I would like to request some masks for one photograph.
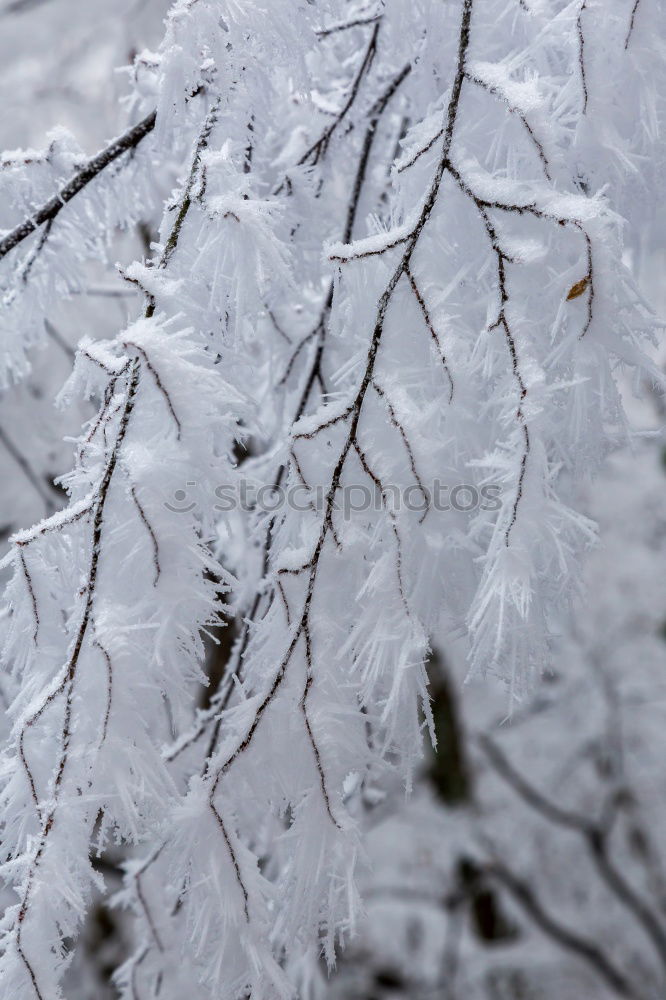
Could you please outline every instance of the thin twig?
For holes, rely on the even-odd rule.
[[[217,120],[220,99],[218,99],[210,110],[205,120],[197,141],[188,177],[185,186],[175,221],[157,265],[161,269],[165,269],[178,244],[182,227],[191,206],[193,190],[201,160],[202,155],[208,144],[212,131]],[[154,313],[154,305],[149,305],[147,312],[149,317]]]
[[[414,478],[423,496],[425,505],[425,509],[420,521],[424,520],[430,506],[430,499],[419,474],[417,470],[414,454],[406,432],[402,424],[396,414],[395,409],[385,391],[378,383],[375,377],[371,383],[373,388],[385,405],[388,411],[391,424],[398,432],[400,436],[407,454],[411,471]],[[411,272],[408,266],[405,272],[408,276]]]
[[[297,162],[302,166],[310,161],[310,165],[316,165],[319,161],[320,157],[325,154],[333,135],[347,115],[355,100],[362,80],[372,64],[376,50],[380,24],[376,23],[359,68],[354,78],[347,98],[341,110],[336,116],[334,120],[324,131],[320,138],[313,143]]]
[[[585,38],[582,25],[582,18],[587,6],[587,0],[582,0],[576,23],[579,47],[579,62],[583,95],[583,100],[582,113],[586,115],[588,100],[588,93],[585,62]]]
[[[40,497],[44,504],[46,513],[49,514],[56,510],[56,504],[52,498],[47,494],[41,482],[20,450],[15,446],[2,427],[0,427],[0,442],[9,453]]]
[[[181,423],[175,411],[171,398],[162,381],[159,374],[154,366],[151,362],[144,348],[130,341],[124,341],[122,345],[125,348],[132,348],[140,354],[143,359],[147,369],[151,374],[163,398],[171,416],[176,426],[176,439],[180,440],[182,429]]]
[[[149,534],[151,540],[153,551],[153,563],[155,571],[153,581],[153,587],[157,586],[160,576],[161,570],[159,558],[159,548],[157,539],[154,531],[147,517],[144,509],[137,496],[135,486],[131,485],[130,490],[132,498],[139,514],[140,518]]]
[[[571,930],[548,913],[528,883],[515,875],[503,864],[496,860],[484,867],[485,872],[503,885],[534,921],[538,927],[557,944],[580,958],[619,996],[631,1000],[641,1000],[641,996],[621,971],[617,969],[611,961],[595,942]]]
[[[357,27],[373,24],[380,20],[383,15],[379,14],[364,18],[360,18],[327,27],[316,31],[316,35],[320,37],[325,37]]]
[[[100,642],[96,635],[92,644],[99,649],[104,660],[107,673],[107,702],[103,722],[101,735],[98,749],[101,749],[106,739],[106,737],[112,704],[113,684],[113,664],[109,653],[105,646]]]
[[[526,130],[536,150],[542,165],[544,173],[548,181],[552,179],[550,174],[548,161],[542,144],[537,138],[524,113],[518,108],[511,104],[508,98],[500,88],[470,73],[466,73],[466,78],[471,82],[483,89],[488,93],[496,97],[506,105],[510,113],[515,115],[519,119]]]
[[[650,906],[627,881],[611,860],[608,850],[609,825],[615,810],[612,802],[599,820],[591,820],[587,817],[559,807],[531,786],[513,766],[497,745],[486,736],[482,736],[479,742],[493,768],[516,793],[534,810],[552,822],[578,832],[584,839],[599,874],[618,901],[631,913],[651,940],[665,970],[666,968],[666,931]]]
[[[449,404],[453,401],[454,385],[451,373],[437,333],[432,322],[428,308],[410,267],[406,273],[411,287],[420,309],[426,326],[429,331],[437,349],[439,356],[448,379],[450,388],[449,395]]]
[[[640,4],[640,0],[634,0],[629,26],[624,45],[625,51],[628,49],[635,26],[636,15]]]

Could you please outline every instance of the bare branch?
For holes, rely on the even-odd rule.
[[[381,20],[382,15],[378,14],[365,18],[360,18],[346,22],[330,26],[316,31],[316,34],[320,37],[327,37],[331,35],[351,29],[355,27],[373,24]]]
[[[157,371],[149,359],[145,350],[140,346],[130,341],[124,341],[122,345],[125,348],[132,348],[140,354],[143,359],[147,369],[149,370],[163,398],[177,429],[176,438],[180,440],[182,430],[182,426],[173,406],[171,398],[164,385]]]
[[[411,471],[424,498],[425,508],[423,515],[420,519],[420,524],[424,520],[429,508],[430,504],[429,496],[418,473],[412,448],[405,430],[402,424],[398,419],[393,406],[385,391],[377,382],[374,377],[371,383],[374,390],[384,403],[388,411],[391,423],[399,433],[407,454]],[[405,273],[409,274],[409,268],[407,268]]]
[[[153,560],[155,572],[153,582],[153,586],[157,586],[160,576],[161,571],[159,559],[159,548],[156,536],[154,531],[137,496],[135,488],[133,484],[130,488],[131,495],[140,517],[150,536],[153,549]]]
[[[100,650],[105,663],[107,674],[107,702],[102,727],[102,731],[99,744],[100,749],[105,742],[112,703],[113,681],[113,667],[110,655],[104,645],[100,642],[97,635],[93,641],[93,645]]]
[[[634,29],[637,12],[640,4],[640,0],[634,0],[634,2],[631,14],[630,22],[624,45],[625,51],[628,49]]]
[[[526,781],[509,762],[497,745],[486,736],[481,736],[479,742],[486,755],[496,771],[531,808],[553,823],[575,830],[583,837],[600,876],[618,900],[634,917],[651,940],[666,970],[666,931],[650,906],[627,881],[610,858],[608,848],[610,824],[615,813],[615,800],[612,801],[599,820],[591,820],[585,816],[559,807],[551,802]]]
[[[315,740],[307,708],[307,702],[314,679],[311,671],[312,665],[311,642],[309,631],[305,630],[306,650],[306,656],[309,666],[309,670],[303,694],[300,703],[300,707],[304,717],[305,726],[314,755],[322,793],[327,813],[333,825],[340,829],[340,824],[334,816],[332,810],[320,751]]]
[[[485,872],[503,885],[534,921],[540,929],[562,948],[574,954],[586,963],[611,989],[615,994],[628,1000],[645,1000],[624,975],[611,961],[595,942],[571,930],[548,913],[528,883],[514,875],[504,864],[494,861],[485,867]]]
[[[411,269],[412,268],[408,268],[406,273],[411,287],[420,309],[425,323],[429,331],[434,342],[444,369],[450,384],[449,403],[451,403],[453,398],[454,386],[452,376],[437,333],[432,322],[427,306]]]
[[[0,442],[11,456],[28,480],[43,502],[47,515],[56,509],[56,505],[53,499],[46,491],[40,480],[33,470],[25,457],[8,436],[2,427],[0,427]]]
[[[510,785],[529,806],[555,824],[580,832],[586,833],[592,828],[596,828],[596,823],[584,814],[564,809],[552,803],[530,785],[512,765],[496,743],[486,735],[480,735],[479,744],[496,772]]]
[[[588,93],[585,62],[585,38],[582,25],[582,18],[587,6],[587,0],[582,0],[576,23],[576,28],[578,36],[579,48],[579,60],[583,98],[582,113],[585,114],[587,110],[588,98]]]
[[[371,468],[366,454],[355,439],[354,448],[363,469],[373,483],[380,491],[384,508],[390,520],[396,543],[396,567],[398,590],[407,617],[411,619],[411,613],[406,596],[402,570],[402,542],[396,521],[395,513],[388,505],[386,488],[380,478]]]

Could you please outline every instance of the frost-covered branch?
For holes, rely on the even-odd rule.
[[[33,211],[30,217],[18,225],[0,240],[0,260],[41,226],[46,224],[43,239],[47,238],[52,223],[67,204],[105,169],[124,153],[134,149],[155,127],[156,113],[152,112],[140,122],[126,131],[88,161],[57,193],[41,206]],[[26,279],[24,270],[22,280]]]
[[[136,57],[134,107],[157,109],[142,125],[151,149],[126,137],[89,162],[86,184],[71,139],[56,137],[44,155],[9,158],[2,176],[12,219],[4,245],[7,407],[20,395],[56,300],[87,288],[84,268],[102,256],[117,225],[134,225],[156,193],[165,205],[150,257],[118,266],[127,293],[144,297],[143,312],[109,336],[84,336],[62,402],[82,397],[91,410],[75,445],[73,471],[60,478],[70,505],[11,538],[4,660],[12,672],[9,738],[2,768],[3,850],[15,898],[4,914],[2,973],[17,1000],[58,998],[69,954],[93,894],[106,891],[96,857],[114,844],[126,875],[118,902],[132,913],[131,952],[115,977],[124,998],[268,1000],[308,993],[321,957],[331,967],[358,925],[364,842],[375,804],[418,782],[424,727],[435,736],[425,667],[433,635],[448,631],[466,644],[470,672],[500,676],[514,711],[549,660],[551,640],[578,595],[580,562],[597,535],[576,486],[627,435],[621,369],[660,380],[647,355],[656,326],[626,268],[620,214],[629,203],[630,154],[614,155],[608,136],[628,132],[626,107],[601,95],[599,53],[611,52],[627,78],[635,69],[616,20],[601,18],[596,5],[463,0],[443,5],[291,4],[177,0],[158,51]],[[605,948],[559,924],[528,885],[499,862],[441,897],[461,921],[499,881],[549,937],[587,963],[615,994],[640,996]],[[501,774],[542,816],[584,836],[601,881],[665,956],[661,918],[609,856],[606,825],[561,809],[517,779],[507,763]],[[104,169],[131,146],[137,150],[117,172]],[[31,233],[34,239],[22,258],[6,255]],[[63,364],[69,354],[51,333],[49,342]]]

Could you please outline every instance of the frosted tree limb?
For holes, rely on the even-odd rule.
[[[153,111],[140,122],[115,139],[104,149],[91,158],[83,168],[55,195],[34,212],[31,217],[21,223],[0,240],[0,260],[45,223],[51,223],[68,203],[106,168],[123,154],[134,148],[154,129],[157,111]]]
[[[596,819],[563,809],[549,800],[527,782],[493,741],[485,736],[478,741],[497,774],[532,808],[549,821],[576,831],[583,837],[600,876],[617,899],[636,919],[651,940],[666,970],[666,931],[659,918],[649,905],[629,883],[610,857],[608,843],[611,824],[616,810],[615,796],[606,804],[601,817]]]
[[[561,947],[573,953],[588,965],[612,990],[616,995],[631,1000],[646,1000],[621,971],[617,969],[608,957],[593,940],[582,936],[554,918],[544,907],[536,894],[525,880],[518,877],[505,865],[497,861],[493,861],[485,867],[486,873],[497,880],[509,893],[541,930]]]

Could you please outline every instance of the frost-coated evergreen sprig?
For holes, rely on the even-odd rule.
[[[75,282],[85,250],[105,237],[117,189],[125,190],[113,219],[129,221],[151,179],[177,167],[183,180],[167,204],[152,259],[122,266],[122,280],[145,296],[145,314],[111,340],[82,339],[64,401],[78,394],[99,404],[77,445],[74,471],[62,479],[71,505],[13,538],[4,657],[16,690],[2,784],[4,872],[18,899],[4,914],[0,974],[18,1000],[54,998],[92,890],[103,886],[92,859],[111,839],[141,848],[127,859],[121,903],[136,915],[136,948],[116,977],[125,997],[271,999],[306,990],[319,955],[331,966],[361,911],[356,885],[365,807],[395,777],[410,786],[430,717],[425,668],[431,634],[444,626],[470,637],[470,671],[493,671],[507,681],[512,703],[547,662],[550,635],[577,591],[579,557],[596,532],[577,504],[576,483],[627,433],[617,377],[621,366],[658,379],[643,352],[654,326],[623,264],[622,217],[641,218],[635,168],[655,136],[631,123],[639,82],[632,53],[651,44],[641,22],[649,3],[610,16],[599,3],[496,0],[308,4],[179,0],[168,15],[164,45],[134,63],[137,118],[157,108],[148,146],[106,182],[106,168],[33,234],[18,214],[2,265],[9,310],[30,302],[41,324],[57,282]],[[217,623],[222,592],[238,637],[205,709],[196,708],[204,658],[202,632]],[[216,490],[241,478],[301,500],[274,511],[219,509]],[[31,162],[11,166],[31,215],[63,182],[50,151],[36,189]],[[32,334],[12,319],[14,376],[28,369]],[[603,95],[608,57],[627,87],[610,102]],[[49,271],[49,250],[60,233],[63,249]],[[25,272],[45,293],[25,295]]]

